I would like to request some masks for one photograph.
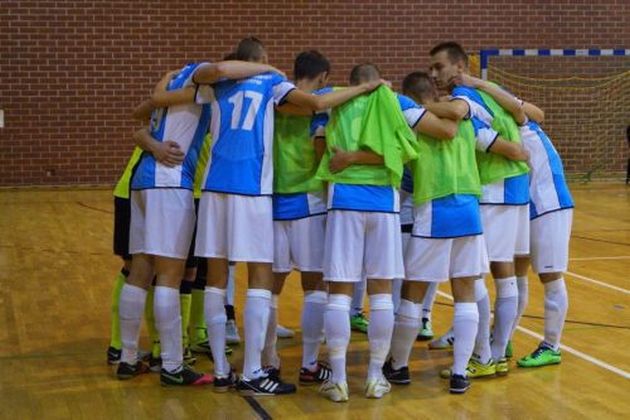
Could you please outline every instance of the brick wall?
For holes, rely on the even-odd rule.
[[[626,47],[630,38],[630,3],[624,0],[608,1],[577,0],[512,2],[483,0],[441,1],[212,1],[23,1],[3,0],[0,9],[0,106],[5,111],[5,128],[0,129],[0,185],[73,184],[111,184],[119,174],[132,147],[131,132],[138,125],[129,118],[130,110],[145,97],[163,73],[188,61],[206,59],[217,60],[243,36],[256,35],[265,41],[271,62],[288,71],[294,55],[305,48],[317,48],[331,58],[335,82],[343,82],[352,64],[368,60],[378,64],[397,86],[404,73],[427,66],[427,52],[434,43],[445,40],[458,40],[471,50],[492,47],[548,47],[553,48]],[[590,150],[581,148],[567,153],[577,153],[571,159],[587,158]],[[623,134],[615,141],[624,142]]]

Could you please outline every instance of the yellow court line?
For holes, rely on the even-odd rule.
[[[591,363],[614,373],[626,379],[630,379],[630,373],[623,370],[594,357],[566,345],[560,343],[560,349],[576,356]],[[541,341],[545,340],[543,336],[533,331],[517,325],[517,330],[522,332]],[[452,296],[448,294],[438,290],[437,293],[442,296],[450,300],[454,300]]]

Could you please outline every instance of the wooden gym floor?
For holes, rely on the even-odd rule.
[[[392,393],[381,400],[367,400],[361,395],[368,357],[366,336],[354,332],[349,354],[350,403],[334,404],[317,396],[316,388],[299,388],[296,395],[273,398],[244,399],[235,393],[213,394],[212,388],[168,389],[158,386],[158,377],[153,374],[125,382],[117,381],[104,359],[109,339],[109,310],[112,282],[121,262],[111,254],[113,200],[110,191],[66,189],[0,190],[0,418],[245,418],[502,418],[627,418],[630,408],[630,210],[630,189],[622,185],[572,185],[576,201],[570,268],[566,278],[571,300],[563,341],[563,365],[531,370],[518,369],[512,362],[509,377],[476,381],[465,396],[450,396],[437,372],[450,365],[449,351],[427,351],[426,344],[417,342],[412,357],[412,386],[394,388]],[[530,273],[530,303],[513,343],[516,358],[534,349],[542,332],[542,287]],[[299,330],[301,291],[296,277],[290,277],[280,305],[280,320],[283,325]],[[284,377],[297,383],[301,352],[298,338],[279,341]],[[439,335],[449,327],[453,309],[448,284],[443,285],[434,310],[434,331]],[[241,326],[245,267],[237,267],[237,318]],[[242,366],[242,351],[237,347],[231,361],[239,370]],[[210,372],[211,363],[202,357],[196,367]],[[145,335],[142,347],[148,348]]]

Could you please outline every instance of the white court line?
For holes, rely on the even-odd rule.
[[[594,364],[595,365],[610,371],[626,379],[630,379],[630,373],[618,368],[598,359],[566,345],[560,344],[560,349]],[[517,326],[518,330],[541,341],[545,340],[543,336],[535,332],[521,326]],[[438,290],[436,293],[450,300],[454,300],[452,296]]]
[[[568,260],[573,261],[585,261],[606,260],[613,260],[630,259],[630,256],[616,256],[612,257],[583,257],[571,258]]]
[[[597,280],[587,277],[568,271],[567,270],[566,274],[584,281],[588,282],[612,289],[613,290],[618,291],[625,294],[630,294],[630,290],[619,287]]]

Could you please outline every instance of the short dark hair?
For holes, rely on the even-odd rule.
[[[330,72],[330,63],[323,54],[316,50],[309,50],[299,53],[296,57],[294,63],[294,76],[295,80],[306,79],[313,80],[321,74]]]
[[[402,84],[402,90],[405,95],[412,96],[416,98],[421,98],[426,95],[434,92],[434,86],[429,74],[425,72],[417,71],[409,74],[403,79]]]
[[[467,66],[468,62],[468,57],[463,47],[459,43],[452,41],[444,42],[437,45],[431,49],[430,54],[432,56],[441,52],[446,51],[451,63],[455,63],[459,61],[463,61]]]
[[[249,37],[241,40],[239,43],[235,52],[237,60],[248,61],[256,61],[260,60],[263,56],[264,52],[264,48],[263,44],[261,40],[255,37]]]
[[[364,63],[356,66],[351,70],[349,78],[349,83],[352,85],[357,85],[362,83],[379,79],[381,77],[381,73],[379,69],[375,64],[369,63]]]
[[[224,55],[222,60],[225,61],[231,60],[235,60],[237,59],[237,55],[236,52],[231,52]]]

